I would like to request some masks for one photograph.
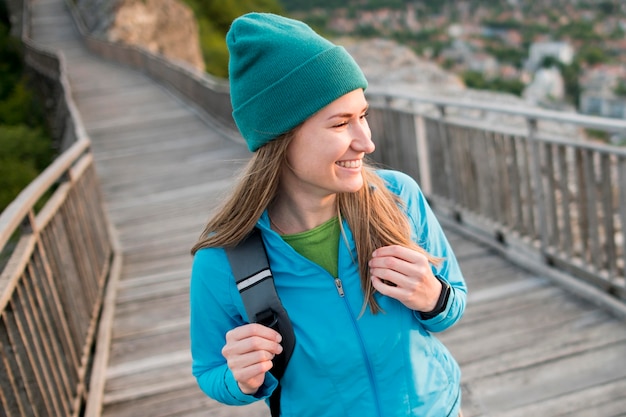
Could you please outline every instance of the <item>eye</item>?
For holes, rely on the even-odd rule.
[[[360,117],[360,119],[366,119],[369,115],[369,111],[367,111],[363,113]]]
[[[343,121],[341,122],[340,122],[334,125],[333,127],[336,128],[342,127],[347,125],[348,123],[348,121]]]

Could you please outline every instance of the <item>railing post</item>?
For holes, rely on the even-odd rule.
[[[446,110],[445,105],[436,105],[439,112],[438,129],[440,139],[444,145],[441,149],[445,149],[443,153],[444,159],[444,170],[448,187],[448,197],[451,201],[454,212],[456,213],[458,203],[453,172],[452,162],[452,146],[449,142],[449,139],[444,121],[446,117]]]
[[[430,153],[428,141],[426,137],[425,124],[423,116],[416,113],[414,118],[416,135],[416,143],[418,160],[418,164],[420,175],[420,187],[426,196],[431,196],[433,191],[432,188],[432,183],[430,161]]]
[[[619,201],[619,206],[620,232],[622,236],[622,276],[626,279],[626,157],[621,156],[618,160],[617,167],[618,165],[618,183],[620,196]],[[626,290],[622,290],[621,297],[626,300]]]
[[[547,213],[543,187],[543,182],[541,170],[541,155],[537,138],[537,119],[527,118],[528,135],[528,139],[531,146],[532,172],[531,176],[534,183],[534,190],[535,204],[537,208],[538,233],[540,237],[540,252],[542,256],[546,256],[548,244],[549,236],[547,229]]]

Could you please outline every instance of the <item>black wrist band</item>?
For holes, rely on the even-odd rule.
[[[438,276],[434,276],[441,282],[442,286],[441,292],[440,294],[435,307],[432,311],[428,312],[420,312],[421,318],[425,320],[430,319],[438,315],[446,309],[451,290],[450,284]]]

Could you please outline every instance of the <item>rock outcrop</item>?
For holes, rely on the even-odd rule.
[[[171,60],[180,62],[204,72],[204,62],[200,46],[198,25],[192,10],[180,0],[79,0],[77,4],[88,30],[93,34],[114,42],[119,42],[140,47],[153,53],[162,55]]]

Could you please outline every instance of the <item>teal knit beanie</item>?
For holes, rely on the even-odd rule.
[[[250,13],[237,18],[232,24],[226,38],[230,55],[229,64],[230,93],[234,120],[252,153],[268,142],[296,127],[318,111],[340,97],[354,90],[367,88],[367,82],[360,68],[344,48],[336,45],[317,34],[307,25],[299,21],[268,13]]]

